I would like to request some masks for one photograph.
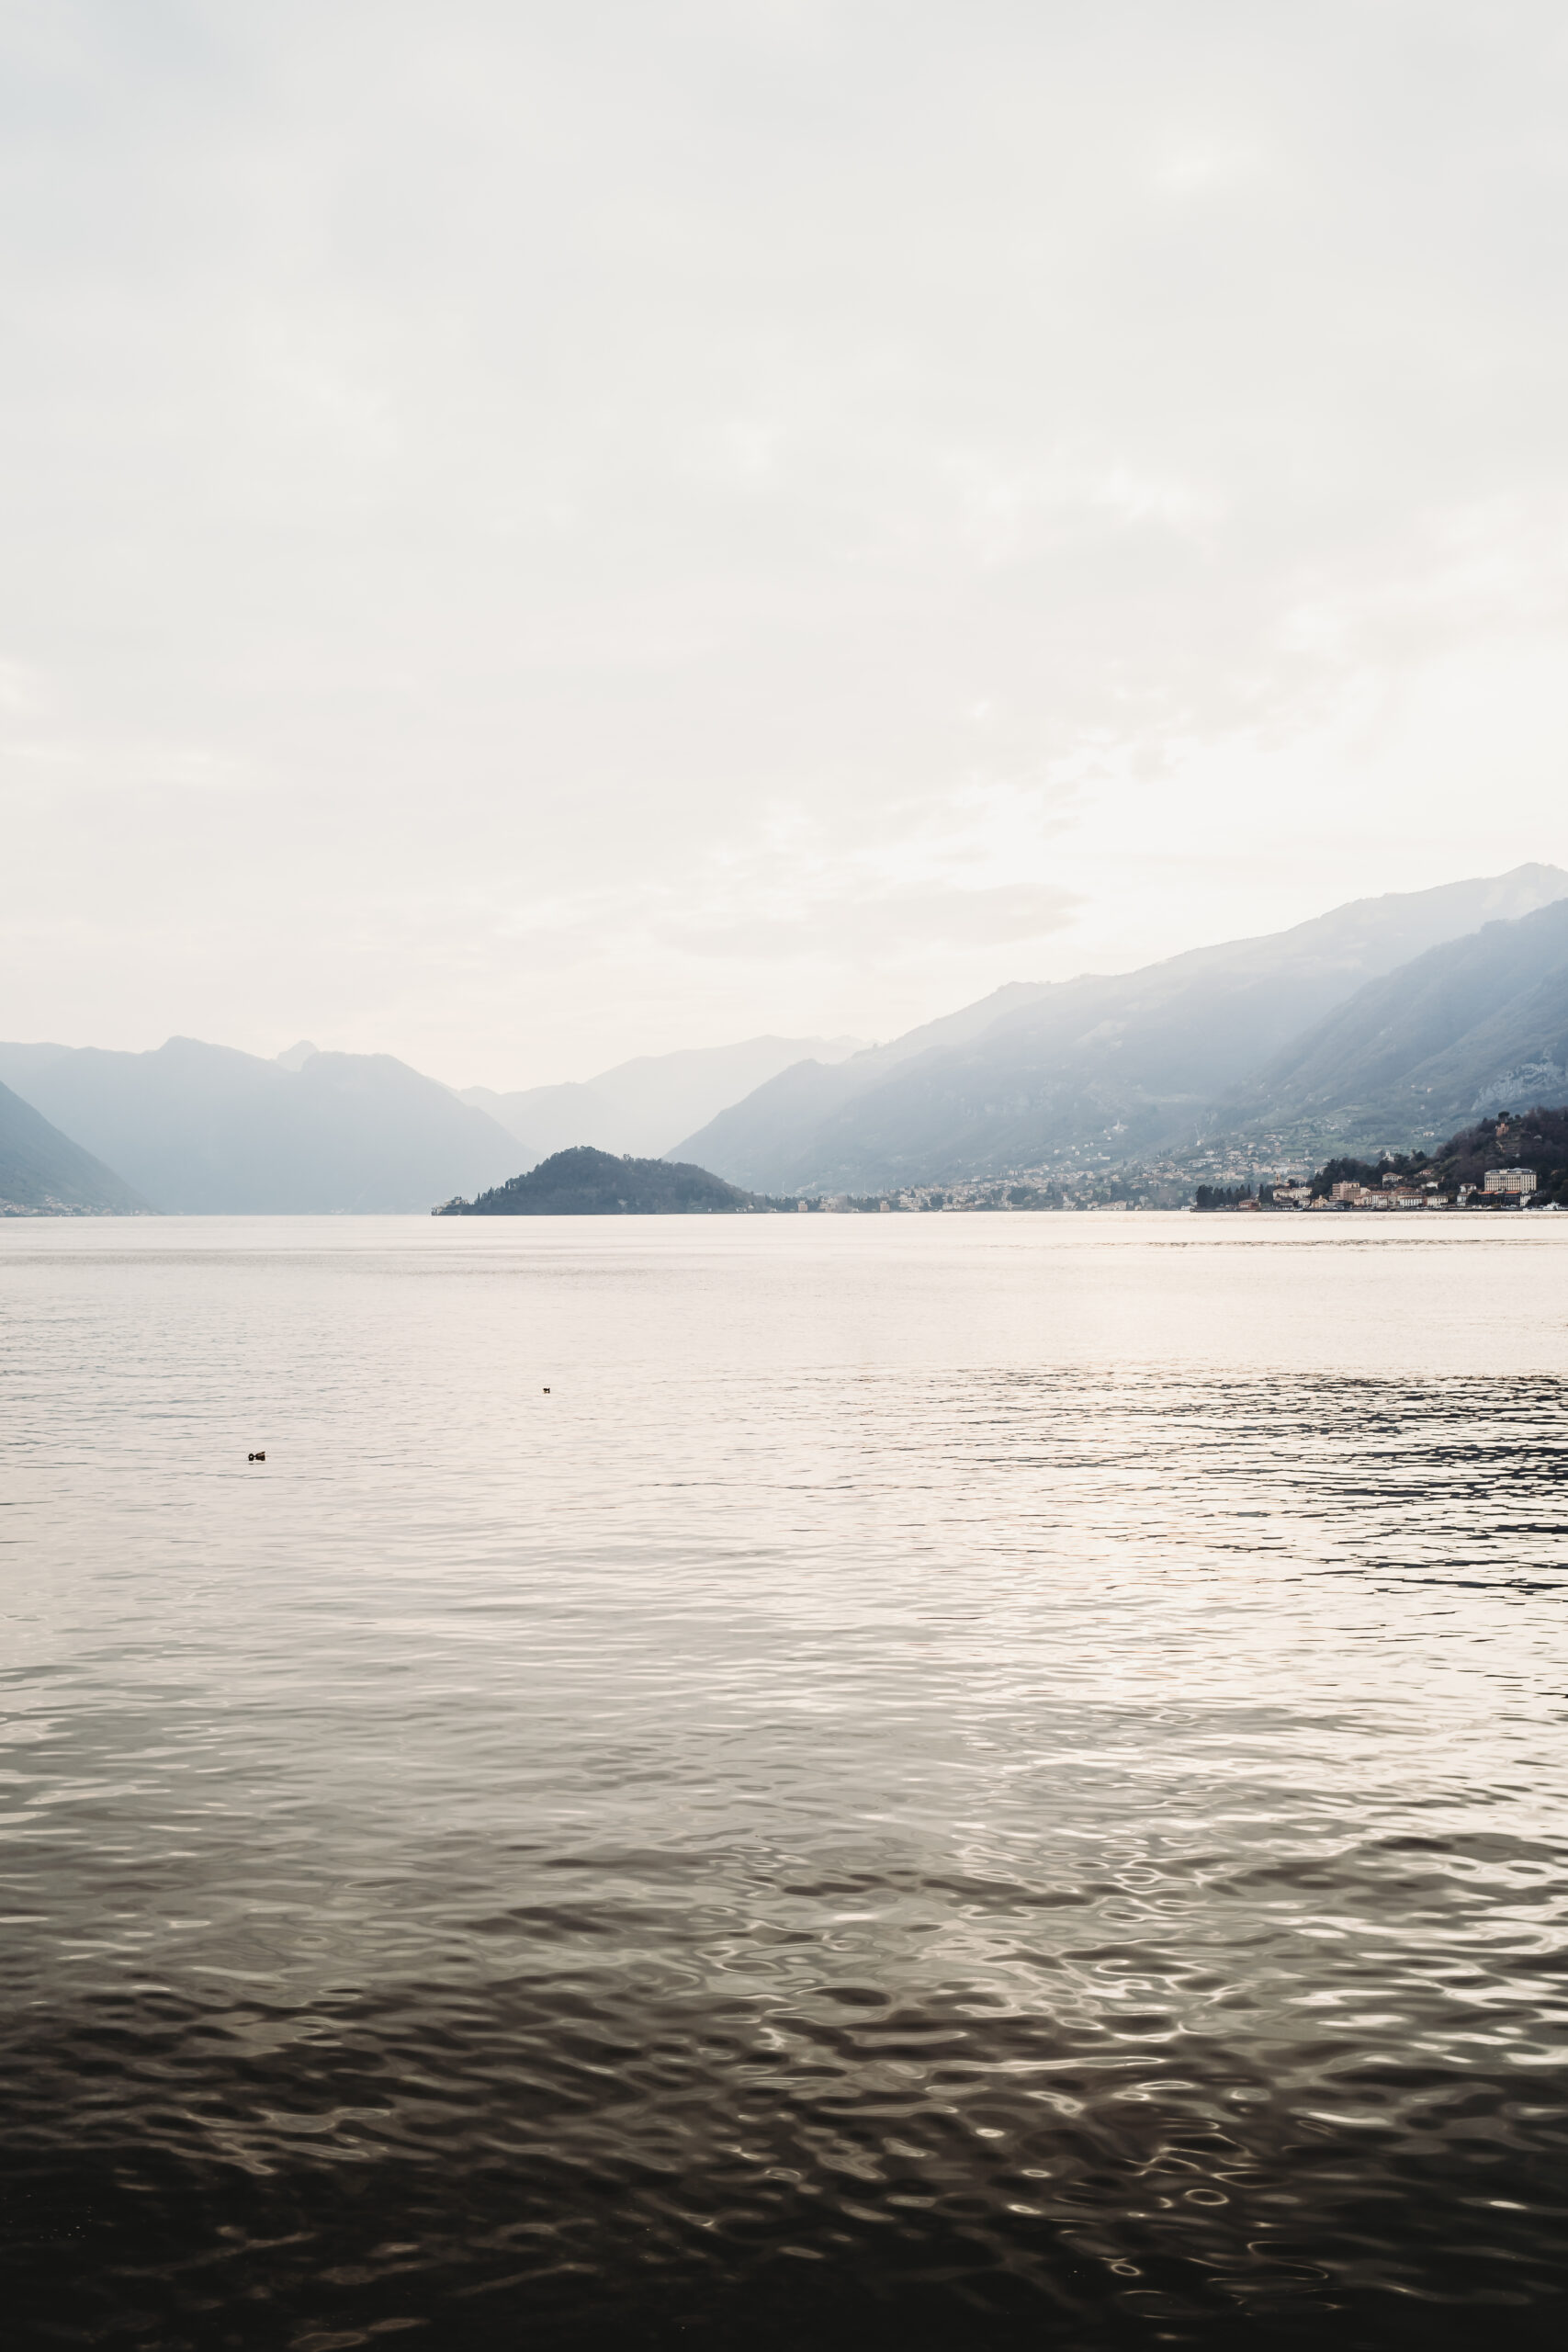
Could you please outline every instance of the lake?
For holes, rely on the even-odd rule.
[[[0,1227],[0,2292],[27,2342],[327,2351],[405,2336],[438,2346],[1406,2345],[1556,2342],[1568,2317],[1568,1219],[952,1216],[648,1220],[209,1219],[11,1221]]]

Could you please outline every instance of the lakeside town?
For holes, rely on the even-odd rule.
[[[1318,1212],[1350,1211],[1449,1210],[1467,1207],[1478,1198],[1486,1206],[1529,1205],[1539,1185],[1535,1170],[1517,1167],[1487,1170],[1480,1186],[1464,1182],[1450,1193],[1434,1181],[1417,1182],[1392,1173],[1376,1185],[1351,1179],[1335,1182],[1326,1193],[1316,1192],[1310,1181],[1286,1182],[1262,1187],[1258,1194],[1242,1193],[1238,1198],[1197,1198],[1193,1205],[1200,1209],[1232,1207],[1240,1210],[1288,1209]],[[1200,1196],[1212,1188],[1199,1187]]]
[[[1536,1109],[1525,1114],[1499,1113],[1427,1151],[1378,1153],[1373,1159],[1331,1159],[1314,1170],[1287,1165],[1259,1166],[1234,1150],[1180,1160],[1169,1158],[1142,1164],[1112,1163],[1109,1156],[1071,1168],[1029,1168],[861,1196],[845,1193],[798,1200],[796,1209],[822,1213],[1035,1212],[1043,1210],[1101,1213],[1155,1209],[1237,1213],[1546,1212],[1568,1209],[1568,1110]]]
[[[1395,1176],[1375,1184],[1352,1180],[1337,1182],[1326,1193],[1314,1193],[1310,1176],[1289,1176],[1257,1185],[1185,1187],[1190,1196],[1179,1200],[1149,1197],[1139,1181],[1144,1171],[1126,1171],[1126,1192],[1111,1193],[1106,1180],[1043,1176],[1040,1170],[1018,1170],[999,1180],[975,1180],[909,1188],[894,1194],[865,1196],[842,1194],[798,1200],[798,1213],[855,1214],[1048,1210],[1106,1213],[1176,1208],[1204,1212],[1314,1212],[1442,1210],[1537,1206],[1538,1178],[1531,1169],[1488,1170],[1480,1186],[1467,1182],[1448,1193],[1433,1182],[1417,1185]],[[1541,1202],[1539,1206],[1556,1208],[1559,1204]]]

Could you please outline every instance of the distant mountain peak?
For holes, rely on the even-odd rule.
[[[478,1086],[458,1091],[458,1099],[490,1114],[512,1133],[525,1151],[539,1158],[586,1143],[618,1153],[665,1154],[679,1136],[703,1125],[780,1072],[805,1060],[835,1066],[863,1049],[859,1038],[763,1035],[723,1046],[634,1057],[585,1081],[564,1082],[501,1094]]]
[[[175,1037],[147,1054],[82,1047],[40,1066],[23,1050],[0,1046],[0,1084],[17,1062],[15,1092],[54,1128],[159,1210],[185,1214],[378,1213],[425,1209],[435,1200],[498,1182],[516,1165],[515,1148],[506,1132],[480,1112],[457,1102],[448,1089],[389,1057],[309,1053],[297,1068],[195,1039]]]
[[[288,1071],[297,1071],[308,1061],[317,1057],[320,1050],[311,1041],[302,1039],[275,1057],[276,1063]]]

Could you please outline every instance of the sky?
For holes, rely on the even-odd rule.
[[[455,1084],[525,1085],[763,1032],[889,1036],[1013,980],[1126,967],[1207,941],[1277,928],[1355,897],[1568,856],[1568,17],[1559,6],[1444,0],[0,0],[0,1035],[141,1048],[189,1034],[271,1054],[295,1040],[395,1054]]]

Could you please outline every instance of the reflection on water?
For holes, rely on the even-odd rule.
[[[438,2345],[1544,2343],[1562,2327],[1568,2179],[1563,1590],[1568,1229],[1527,1220],[1431,1236],[1044,1217],[528,1225],[169,1221],[0,1229],[3,2132],[0,2245],[6,2303],[39,2342],[332,2348],[418,2329]]]

